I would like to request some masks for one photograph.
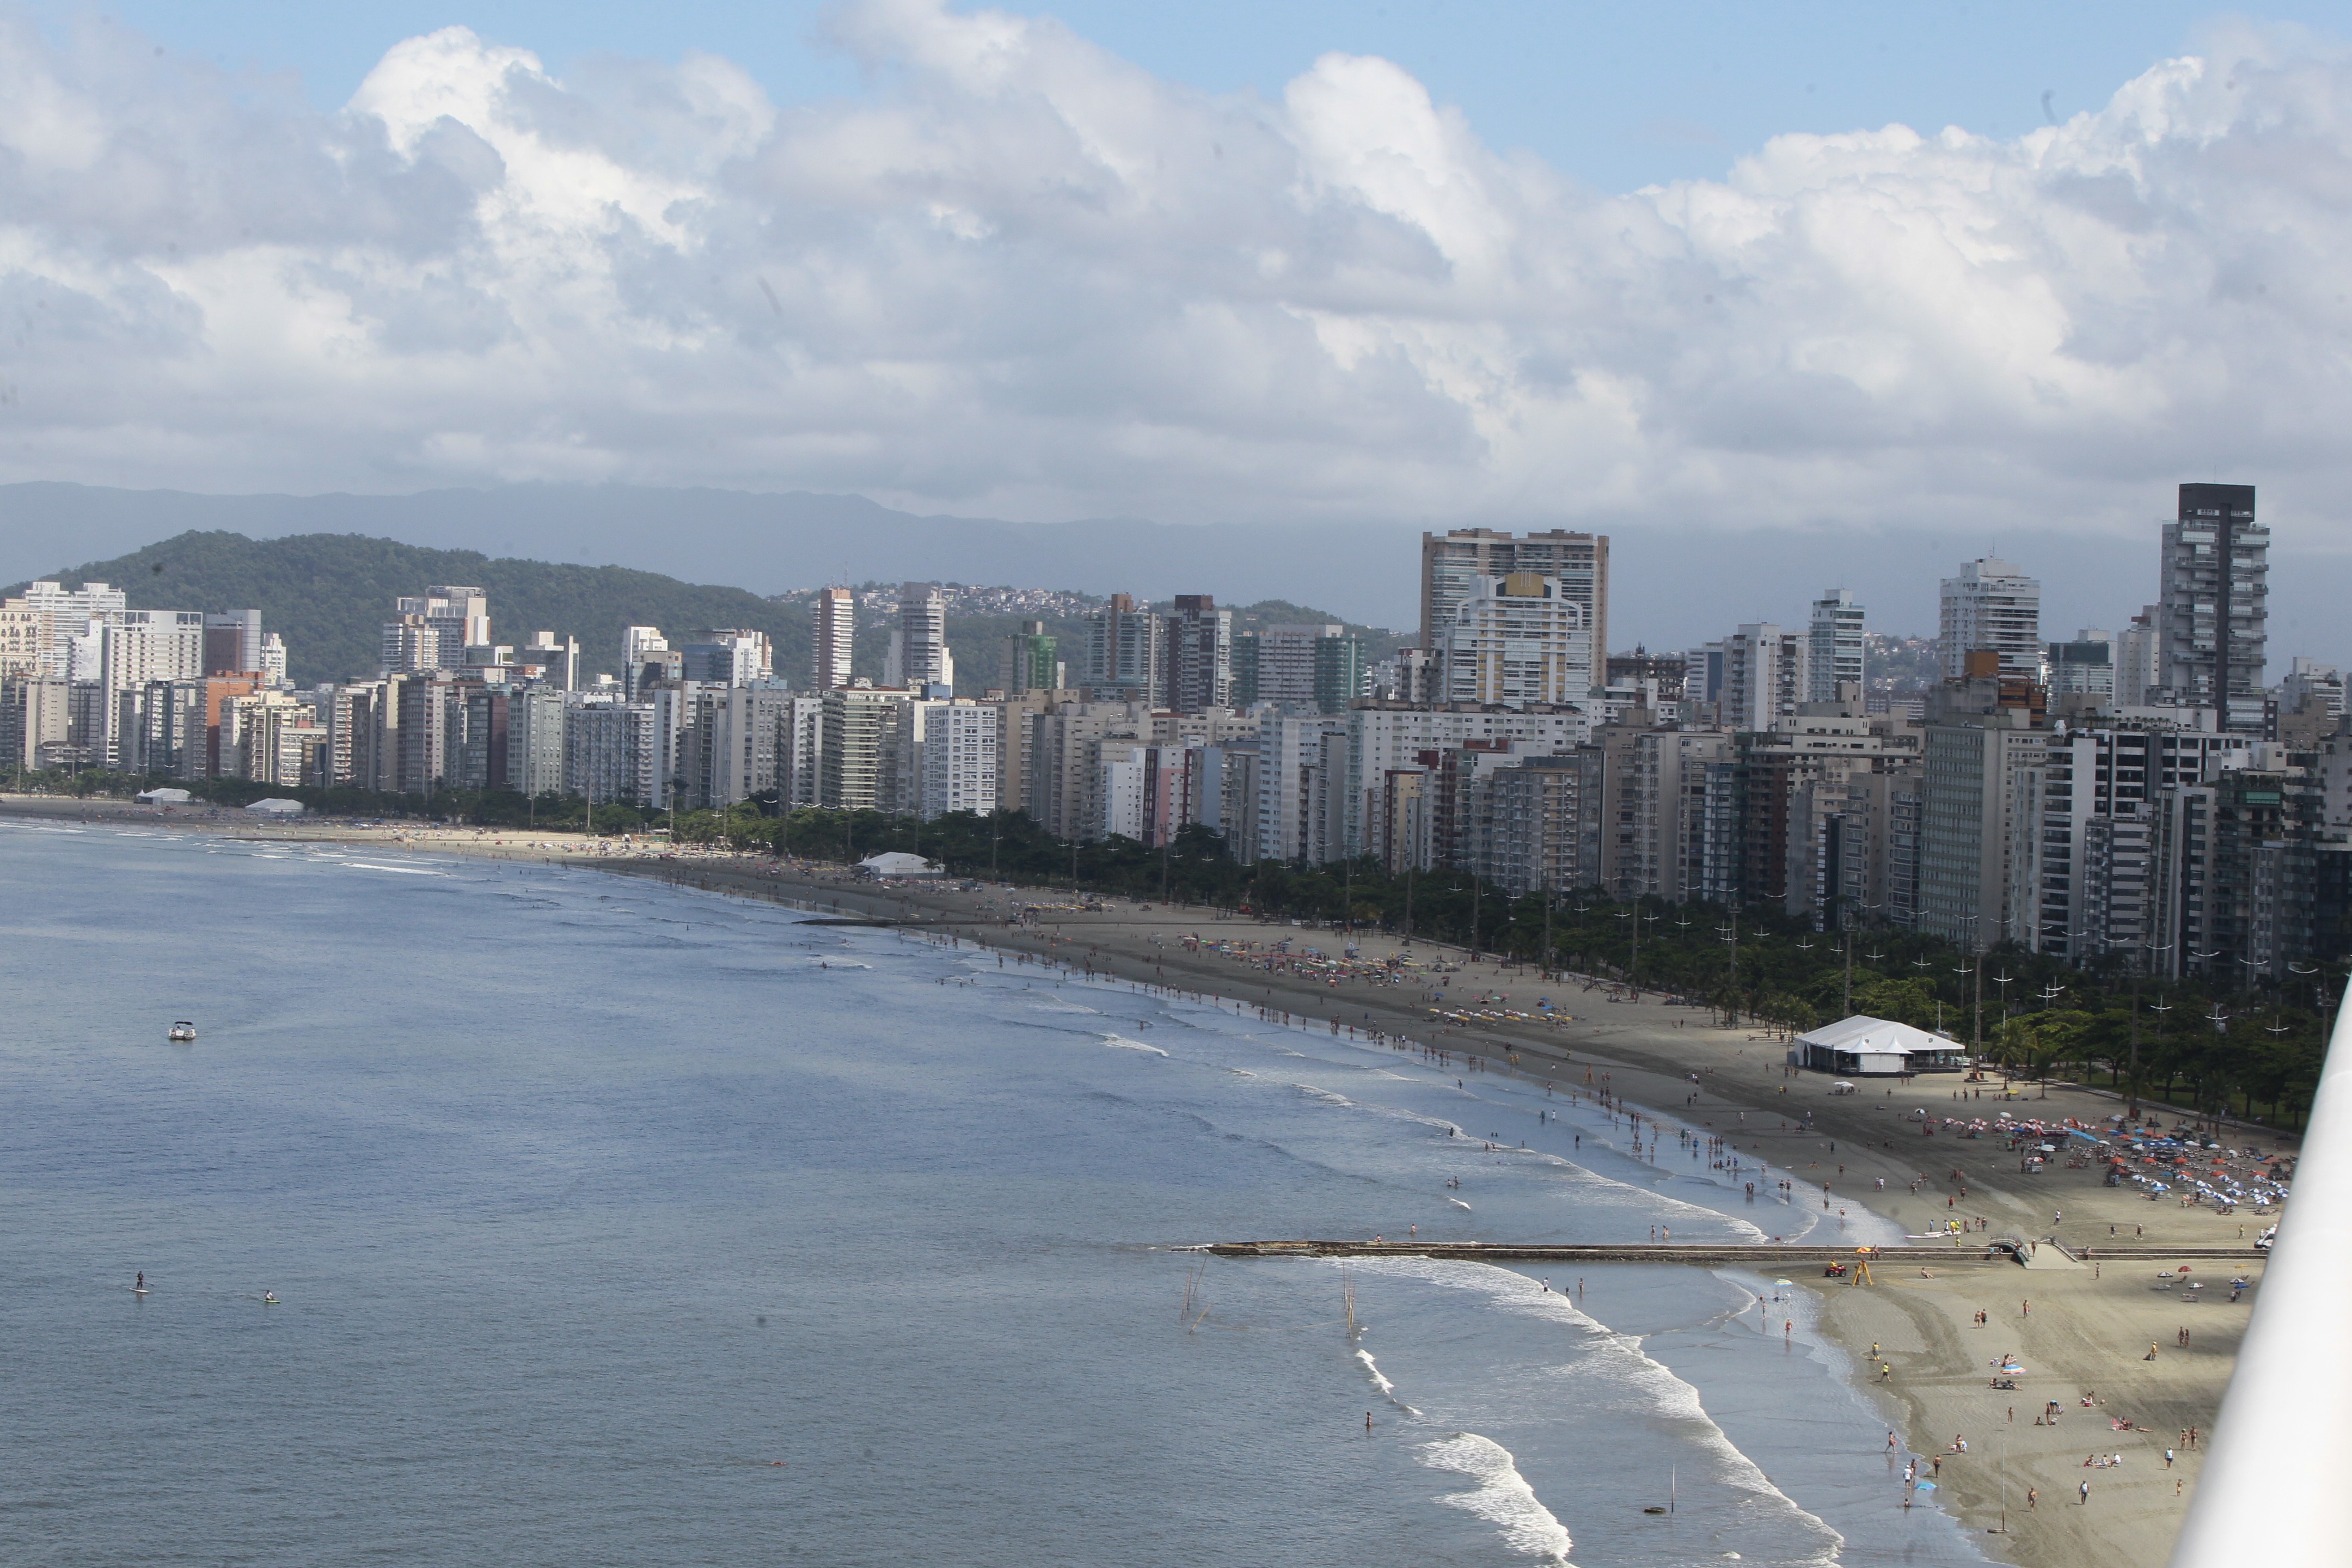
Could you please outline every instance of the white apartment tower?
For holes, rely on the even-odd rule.
[[[819,692],[847,687],[852,679],[856,602],[853,591],[842,585],[821,589],[814,602],[814,665],[811,688]]]
[[[1864,608],[1846,588],[1832,588],[1813,602],[1808,635],[1805,702],[1836,702],[1839,684],[1850,681],[1860,687],[1864,679]]]
[[[11,602],[41,619],[42,674],[59,679],[68,678],[68,647],[72,638],[86,635],[90,622],[118,616],[127,608],[127,592],[100,582],[89,583],[76,590],[65,590],[58,581],[43,580],[28,584],[21,602]]]
[[[1939,646],[1946,679],[1965,678],[1965,655],[1971,650],[1990,649],[2000,654],[2001,675],[2038,681],[2042,679],[2042,647],[2039,625],[2041,584],[2012,563],[1988,557],[1962,563],[1958,576],[1941,580]]]
[[[1441,700],[1452,703],[1498,704],[1512,708],[1586,701],[1594,684],[1595,649],[1588,613],[1559,579],[1531,572],[1515,572],[1504,576],[1475,578],[1469,593],[1457,600],[1439,640]]]
[[[1609,536],[1559,530],[1517,535],[1491,530],[1471,529],[1422,536],[1422,646],[1432,652],[1454,621],[1455,608],[1475,592],[1475,580],[1525,572],[1556,579],[1561,594],[1581,610],[1594,652],[1596,678],[1608,648]]]
[[[486,590],[474,585],[429,585],[425,595],[396,597],[394,619],[383,626],[381,667],[388,672],[406,672],[428,669],[457,670],[466,667],[465,649],[490,644],[490,623]],[[258,622],[252,626],[253,641],[258,642]]]
[[[926,583],[908,583],[901,584],[896,622],[886,666],[885,685],[921,691],[934,686],[953,686],[953,666],[945,634],[946,597],[938,585]]]
[[[1799,703],[1807,700],[1808,637],[1796,632],[1769,623],[1744,624],[1721,643],[1721,675],[1717,696],[1721,729],[1730,731],[1764,731],[1772,729],[1776,720],[1795,716]]]

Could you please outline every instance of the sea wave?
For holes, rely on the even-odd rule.
[[[1366,1351],[1358,1348],[1355,1354],[1381,1395],[1407,1414],[1419,1415],[1418,1410],[1397,1396],[1394,1384],[1380,1369],[1373,1357]]]
[[[1104,1033],[1098,1037],[1107,1047],[1141,1052],[1163,1058],[1168,1057],[1170,1053],[1157,1047],[1129,1039],[1113,1033]]]
[[[1423,1447],[1423,1464],[1465,1476],[1478,1483],[1474,1490],[1444,1495],[1437,1500],[1496,1524],[1506,1543],[1514,1550],[1555,1563],[1566,1564],[1572,1542],[1569,1533],[1517,1470],[1512,1453],[1484,1436],[1464,1432]]]
[[[1714,1458],[1718,1482],[1779,1511],[1790,1522],[1814,1534],[1819,1544],[1811,1562],[1833,1564],[1845,1542],[1841,1532],[1785,1493],[1729,1437],[1706,1410],[1696,1387],[1644,1352],[1640,1336],[1620,1332],[1584,1313],[1565,1292],[1549,1290],[1516,1271],[1484,1263],[1422,1258],[1355,1259],[1351,1266],[1365,1273],[1411,1279],[1484,1295],[1498,1310],[1549,1320],[1577,1331],[1596,1352],[1555,1369],[1553,1375],[1578,1380],[1578,1402],[1599,1415],[1612,1409],[1663,1417],[1687,1425],[1696,1447]]]

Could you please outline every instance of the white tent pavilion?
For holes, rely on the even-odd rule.
[[[894,851],[877,854],[859,862],[859,869],[876,877],[892,879],[933,878],[944,875],[943,867],[916,855]]]
[[[1857,1015],[1796,1037],[1791,1053],[1793,1062],[1803,1068],[1850,1077],[1874,1076],[1893,1077],[1922,1072],[1958,1071],[1967,1066],[1967,1052],[1957,1041],[1897,1022]]]

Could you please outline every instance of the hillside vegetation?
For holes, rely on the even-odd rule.
[[[396,598],[440,583],[481,586],[489,595],[493,634],[499,642],[520,644],[540,628],[581,639],[583,672],[617,671],[624,626],[654,624],[670,630],[736,626],[765,631],[775,640],[779,664],[790,669],[806,665],[807,620],[743,589],[693,584],[646,572],[489,557],[475,552],[431,550],[356,535],[300,535],[258,542],[228,531],[186,532],[130,554],[56,574],[68,587],[100,580],[126,589],[131,608],[222,610],[252,607],[288,642],[289,674],[299,683],[363,679],[377,672],[381,630]]]
[[[743,627],[765,632],[773,643],[777,672],[795,686],[806,684],[811,661],[811,627],[804,596],[782,602],[729,586],[690,584],[654,573],[486,556],[478,552],[429,549],[355,534],[301,534],[257,542],[231,531],[188,531],[128,554],[47,574],[72,587],[100,580],[125,589],[131,608],[217,611],[255,607],[288,644],[289,674],[298,684],[369,679],[378,668],[380,633],[395,599],[443,583],[480,586],[489,596],[493,635],[500,643],[520,644],[541,629],[580,639],[583,675],[618,672],[623,630],[633,624],[656,626],[672,636],[707,627]],[[964,691],[975,693],[998,679],[1001,638],[1018,625],[1015,616],[950,616],[949,635]],[[1290,621],[1340,619],[1277,601],[1236,609],[1236,629]],[[880,679],[887,633],[861,616],[856,673]],[[1084,622],[1051,622],[1075,680],[1084,658]]]

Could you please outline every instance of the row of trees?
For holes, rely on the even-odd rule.
[[[618,835],[665,829],[679,843],[848,863],[895,849],[938,860],[954,874],[1191,904],[1420,937],[1551,970],[1570,970],[1674,993],[1732,1023],[1748,1020],[1799,1032],[1856,1012],[1948,1032],[1998,1062],[2039,1078],[2065,1073],[2187,1110],[2300,1126],[2318,1075],[2340,971],[2301,966],[2247,988],[2140,977],[2120,958],[2083,969],[2004,943],[1980,955],[1916,931],[1868,926],[1823,934],[1774,909],[1612,899],[1595,889],[1517,898],[1457,870],[1393,873],[1370,858],[1318,866],[1239,862],[1219,834],[1193,825],[1159,849],[1120,837],[1077,844],[1052,837],[1023,811],[952,815],[930,821],[880,812],[781,807],[773,798],[677,814],[600,804],[592,821],[579,796],[457,790],[419,796],[336,788],[292,790],[235,780],[167,781],[87,773],[18,782],[116,795],[170,783],[226,808],[270,795],[293,795],[321,814]]]

